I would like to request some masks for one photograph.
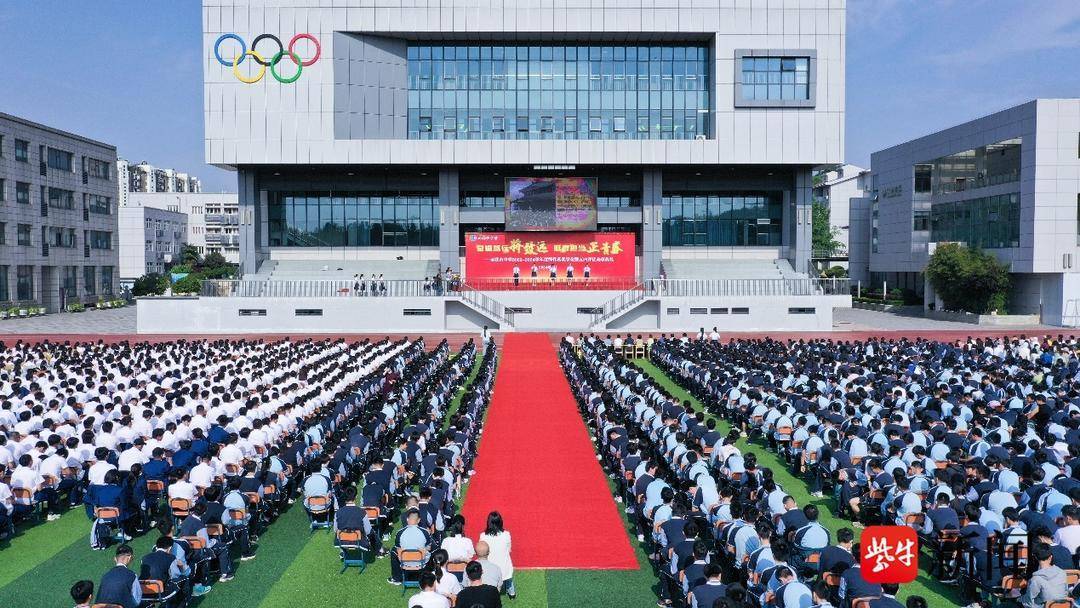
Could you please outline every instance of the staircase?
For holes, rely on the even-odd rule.
[[[482,292],[474,289],[465,283],[459,293],[462,301],[471,307],[500,323],[500,329],[506,330],[513,328],[513,312],[509,310],[501,303]]]
[[[655,290],[647,280],[645,283],[641,283],[611,299],[602,306],[600,312],[593,313],[589,327],[592,329],[615,318],[622,313],[633,308],[642,302],[650,295],[655,295]]]

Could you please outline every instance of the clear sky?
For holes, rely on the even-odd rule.
[[[115,144],[121,156],[133,161],[145,160],[202,177],[205,190],[236,190],[235,175],[204,164],[202,125],[201,16],[199,0],[0,0],[0,54],[3,58],[0,110]],[[849,162],[868,166],[870,152],[1037,97],[1080,97],[1080,0],[848,0],[846,156]]]

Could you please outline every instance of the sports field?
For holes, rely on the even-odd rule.
[[[205,608],[324,606],[405,606],[401,588],[388,585],[389,559],[376,560],[361,574],[354,568],[340,575],[340,561],[330,534],[321,531],[310,534],[306,514],[298,503],[287,510],[260,538],[257,560],[240,563],[236,577],[231,582],[214,584],[212,592],[192,603]],[[616,555],[614,569],[561,567],[557,568],[518,569],[514,575],[519,597],[512,605],[531,608],[610,607],[629,608],[655,606],[657,579],[641,547],[633,537],[621,506],[614,504],[609,492],[605,500],[612,501],[592,508],[613,509],[622,525],[603,528],[611,544],[576,545],[580,554],[566,557],[600,564]],[[70,510],[58,521],[20,528],[18,535],[0,548],[0,608],[31,608],[71,605],[67,590],[74,581],[85,578],[96,581],[112,565],[111,551],[91,551],[88,536],[90,526],[82,508]],[[499,461],[515,450],[539,457],[544,446],[527,440],[514,445],[505,434],[519,431],[508,408],[520,399],[499,399],[499,393],[516,393],[506,387],[521,388],[513,374],[513,359],[536,347],[535,341],[517,353],[512,342],[503,353],[493,401],[480,444],[476,475],[471,482],[478,490],[477,503],[470,504],[467,486],[463,496],[465,514],[487,512],[489,502],[503,502],[511,512],[529,496],[506,496],[523,490],[509,486],[501,475]],[[507,516],[523,564],[528,561],[526,530],[549,530],[542,544],[558,543],[563,534],[589,535],[570,508],[572,497],[562,497],[568,509],[559,508],[560,496],[542,502],[546,512],[534,514],[535,520],[515,527]],[[831,499],[812,499],[802,481],[791,476],[779,458],[759,445],[747,445],[743,439],[739,448],[756,452],[762,464],[775,470],[777,480],[802,505],[813,502],[822,509],[821,522],[834,532],[845,523],[832,516]],[[933,607],[959,604],[956,591],[922,575],[917,582],[902,587],[900,597],[922,594]],[[560,441],[581,442],[584,422],[569,423],[565,418],[551,422],[561,424],[560,435],[545,435],[546,449],[561,451]],[[701,409],[700,404],[647,361],[637,363],[677,397],[690,400],[695,410]],[[138,558],[149,552],[157,535],[153,531],[130,542]],[[633,559],[619,563],[618,552],[629,542]],[[578,453],[579,463],[595,465],[594,453]],[[543,378],[549,385],[566,381],[552,372]],[[602,477],[588,479],[581,483],[607,485]],[[547,469],[556,476],[566,460]],[[462,394],[458,394],[451,407],[456,410]],[[534,487],[534,495],[544,492],[545,487]],[[529,471],[534,475],[543,475],[542,468]],[[537,418],[531,422],[542,426],[546,422]],[[528,484],[529,475],[519,477]],[[599,500],[595,492],[588,500]],[[483,478],[487,470],[493,479]]]

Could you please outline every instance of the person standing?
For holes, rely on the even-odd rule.
[[[516,288],[519,284],[520,276],[520,268],[516,265],[512,268],[513,280],[513,284]]]
[[[499,512],[493,511],[488,515],[486,529],[480,536],[479,540],[487,544],[489,549],[488,559],[498,567],[502,574],[502,581],[501,590],[506,592],[511,599],[516,598],[516,590],[513,580],[513,567],[511,557],[512,542],[510,532],[505,529],[503,519]]]
[[[585,284],[588,285],[591,274],[591,266],[588,264],[586,264],[583,269],[583,276]]]
[[[573,283],[574,275],[574,267],[572,263],[569,263],[566,269],[566,277],[568,285]]]

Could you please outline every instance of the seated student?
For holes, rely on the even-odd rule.
[[[188,516],[181,524],[178,532],[180,537],[196,536],[203,540],[205,549],[196,556],[197,562],[215,558],[219,560],[221,574],[219,582],[227,582],[233,579],[234,566],[233,566],[227,541],[209,537],[206,523],[208,519],[207,511],[209,505],[213,505],[216,510],[221,504],[213,502],[208,496],[218,489],[212,487],[207,491],[209,503],[198,502],[193,506]],[[207,568],[199,568],[197,574],[200,583],[205,584]]]
[[[841,576],[838,594],[842,605],[850,606],[852,599],[881,596],[881,585],[874,583],[870,583],[862,576],[860,561],[860,544],[856,543],[852,547],[852,555],[855,561],[853,565],[844,571]]]
[[[424,571],[420,576],[420,583],[421,591],[410,597],[408,603],[408,608],[450,608],[451,604],[449,599],[435,591],[436,577],[432,572]]]
[[[852,528],[843,527],[837,531],[837,543],[824,548],[819,559],[820,573],[828,572],[836,574],[841,574],[856,562],[851,553],[854,536]]]
[[[405,516],[405,525],[396,535],[394,546],[394,550],[391,554],[391,575],[388,582],[394,585],[402,585],[402,570],[400,560],[398,556],[398,551],[403,549],[410,550],[422,550],[425,554],[424,562],[427,562],[427,555],[430,551],[432,542],[431,537],[427,530],[419,526],[420,518],[419,511],[415,509],[409,509]]]
[[[812,586],[813,603],[814,608],[835,608],[831,603],[831,590],[827,583],[823,580],[819,580]]]
[[[310,510],[309,506],[310,500],[314,497],[319,497],[333,499],[333,485],[331,479],[317,462],[312,462],[309,467],[309,474],[303,484],[304,505],[306,509]]]
[[[367,544],[374,549],[382,552],[381,539],[374,532],[372,524],[365,510],[356,505],[357,492],[355,487],[350,485],[344,489],[343,499],[345,504],[339,508],[335,516],[334,525],[334,531],[354,531],[362,533]]]
[[[47,503],[47,521],[53,521],[60,518],[58,498],[56,489],[47,485],[35,465],[33,456],[28,453],[20,456],[18,460],[18,465],[11,474],[10,485],[12,489],[24,489],[32,492],[32,502],[24,502],[16,500],[14,504],[14,513],[17,518],[30,514],[38,503]]]
[[[882,594],[877,598],[870,601],[870,608],[904,608],[904,605],[897,601],[895,597],[899,589],[899,585],[894,583],[882,583]]]
[[[810,554],[821,551],[830,545],[831,536],[828,530],[818,522],[819,511],[816,505],[810,504],[803,507],[803,513],[807,521],[804,525],[793,531],[792,538],[793,549],[792,554],[792,564],[800,573],[806,566],[806,559]],[[811,565],[809,569],[815,569]]]
[[[1073,554],[1068,551],[1065,547],[1054,542],[1052,533],[1045,527],[1034,528],[1031,534],[1035,541],[1046,545],[1051,552],[1052,556],[1052,564],[1066,570],[1075,568],[1075,562]]]
[[[445,568],[448,561],[446,552],[441,549],[436,549],[432,555],[427,567],[436,575],[436,591],[450,599],[453,604],[456,597],[462,588],[461,583],[454,574],[450,572]]]
[[[687,596],[687,603],[690,608],[710,608],[715,605],[717,599],[725,596],[727,586],[721,581],[722,570],[720,566],[712,562],[704,566],[704,581],[691,588]]]
[[[14,509],[14,500],[9,486],[0,480],[0,539],[4,539],[14,534],[14,526],[12,516]]]
[[[483,581],[483,567],[478,561],[472,561],[467,564],[465,572],[467,584],[457,595],[456,605],[469,608],[502,608],[501,596],[497,588]]]
[[[699,540],[693,544],[693,561],[680,570],[683,574],[682,591],[684,597],[692,589],[706,581],[705,569],[709,564],[709,547],[705,541]]]
[[[1020,599],[1020,603],[1026,608],[1042,608],[1047,602],[1066,599],[1070,596],[1065,571],[1053,564],[1053,556],[1049,548],[1043,543],[1037,543],[1032,550],[1032,557],[1037,566],[1035,571],[1030,578],[1026,589]]]
[[[938,494],[935,503],[935,507],[927,511],[924,521],[922,532],[926,535],[934,535],[944,530],[959,530],[959,518],[955,510],[950,506],[952,499],[950,494],[942,492]]]
[[[119,482],[119,473],[114,469],[106,472],[102,484],[90,485],[84,496],[84,501],[88,518],[94,522],[90,537],[91,547],[96,550],[105,548],[107,540],[98,537],[106,531],[103,522],[96,519],[95,510],[102,507],[113,507],[119,510],[119,525],[124,529],[131,516],[126,503],[123,489]],[[121,540],[125,542],[132,538],[126,534],[126,530],[121,532]]]
[[[166,593],[180,593],[179,581],[185,576],[184,571],[187,567],[173,553],[174,540],[168,536],[160,536],[155,543],[155,549],[142,558],[139,577],[142,580],[155,580],[163,582]]]
[[[775,575],[778,585],[773,592],[773,605],[779,608],[810,608],[813,603],[813,595],[809,588],[797,579],[793,570],[786,566],[782,566],[777,569]]]
[[[454,515],[447,527],[445,536],[440,543],[440,548],[446,551],[450,562],[469,562],[475,555],[475,548],[472,540],[464,535],[465,519],[460,515]]]
[[[481,565],[482,569],[482,577],[484,584],[492,586],[501,591],[502,585],[504,578],[500,567],[496,564],[488,559],[490,549],[485,541],[481,540],[476,543],[476,557],[475,562]]]
[[[251,545],[251,534],[249,523],[252,517],[247,497],[240,490],[240,486],[243,477],[231,477],[226,482],[229,490],[220,503],[224,506],[220,521],[228,529],[237,543],[241,553],[240,561],[248,561],[255,558],[255,553]],[[232,511],[244,511],[244,518],[233,519]]]
[[[128,567],[133,558],[133,549],[124,543],[117,547],[115,558],[115,566],[104,574],[98,586],[96,602],[100,604],[115,604],[125,608],[139,608],[142,597],[141,586],[137,575]]]
[[[80,580],[73,584],[70,590],[70,594],[75,604],[74,608],[91,608],[93,600],[94,588],[93,582],[88,580]]]

